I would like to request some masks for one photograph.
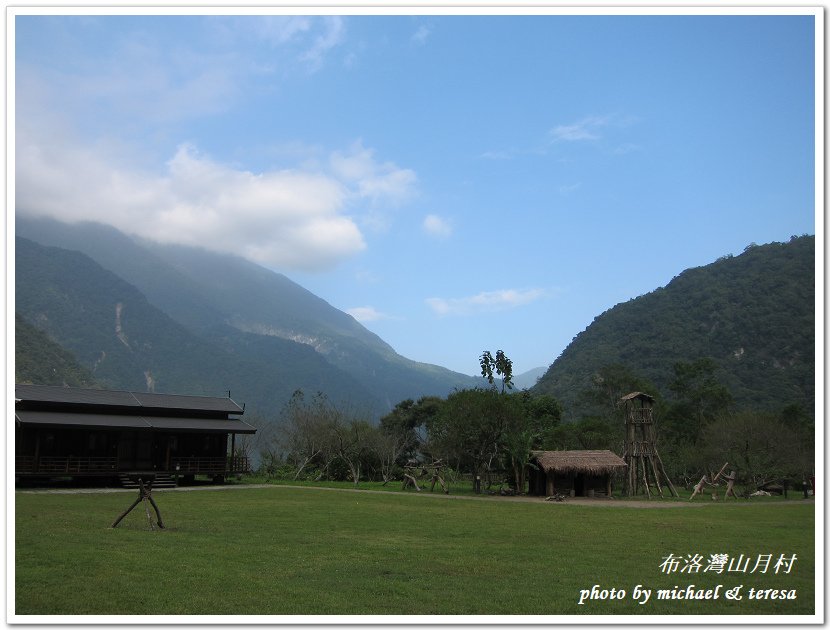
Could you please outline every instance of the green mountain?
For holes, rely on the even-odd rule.
[[[79,365],[72,354],[53,341],[43,332],[30,324],[17,313],[15,320],[15,382],[36,384],[93,388],[97,385],[91,372]]]
[[[778,410],[793,403],[812,411],[814,402],[815,348],[815,244],[813,236],[802,236],[783,243],[750,246],[739,256],[726,256],[709,265],[684,271],[665,287],[615,306],[599,316],[562,352],[532,391],[553,395],[563,403],[568,419],[580,418],[579,395],[591,387],[591,377],[602,367],[620,363],[638,376],[650,380],[662,394],[668,394],[674,364],[709,357],[717,363],[719,376],[730,391],[738,408]]]
[[[41,246],[18,236],[16,240],[16,307],[19,315],[74,357],[104,387],[217,396],[230,389],[237,400],[251,404],[261,415],[278,410],[297,388],[319,391],[322,385],[332,400],[349,400],[374,410],[380,402],[351,377],[332,366],[309,347],[279,339],[258,340],[254,350],[248,335],[227,327],[222,337],[217,330],[212,339],[199,337],[152,305],[140,291],[79,252]],[[28,361],[23,348],[17,347],[16,356],[19,377],[34,382],[41,382],[37,374],[22,372]]]
[[[543,376],[548,369],[545,367],[537,367],[517,375],[513,376],[514,389],[519,390],[526,389],[530,389],[535,386],[539,378]]]
[[[167,382],[178,388],[185,384],[184,375],[201,362],[199,344],[212,356],[221,351],[229,358],[215,374],[228,381],[219,391],[233,387],[235,399],[244,400],[232,382],[254,383],[266,380],[278,393],[264,398],[286,400],[298,386],[307,391],[323,391],[333,399],[378,412],[386,411],[402,399],[445,394],[455,388],[471,386],[474,379],[436,366],[414,362],[398,355],[391,347],[350,317],[280,274],[268,270],[237,257],[212,253],[202,249],[163,245],[136,240],[108,226],[93,223],[65,224],[51,220],[17,219],[16,234],[39,244],[80,252],[132,288],[158,313],[166,316],[169,324],[178,326],[176,337],[192,339],[191,352],[166,357],[155,366],[166,373],[180,371],[182,377]],[[18,256],[18,289],[37,293],[40,279],[20,276],[28,271]],[[258,363],[257,373],[251,376],[245,368],[226,369],[235,362]],[[112,327],[111,303],[106,314],[96,325]],[[109,379],[119,384],[125,373]],[[26,316],[35,326],[42,327],[41,322]],[[78,361],[88,366],[89,356]],[[90,353],[81,346],[77,351]]]

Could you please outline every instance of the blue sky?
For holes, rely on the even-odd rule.
[[[759,244],[816,232],[814,16],[810,15],[588,15],[438,15],[433,15],[106,16],[17,16],[15,25],[16,213],[105,222],[139,236],[233,252],[284,274],[340,309],[349,312],[405,356],[474,375],[481,351],[504,349],[518,373],[551,363],[602,311],[666,284],[682,271]]]

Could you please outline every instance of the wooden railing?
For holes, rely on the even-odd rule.
[[[21,473],[76,474],[89,473],[100,473],[115,472],[117,468],[117,459],[113,457],[87,457],[65,456],[47,456],[41,457],[36,461],[34,457],[26,456],[16,457],[16,472]]]
[[[225,457],[180,457],[171,459],[171,468],[180,474],[221,474],[225,472]]]
[[[228,472],[235,473],[247,473],[251,471],[248,457],[242,456],[236,456],[228,458]]]
[[[15,456],[15,473],[20,474],[92,474],[115,473],[127,469],[120,465],[116,457],[45,456],[37,459],[33,456]],[[172,459],[170,472],[175,472],[177,464],[179,474],[204,474],[215,475],[231,473],[243,473],[251,471],[248,457],[237,456],[235,457],[185,457]]]
[[[237,456],[235,457],[189,457],[173,458],[170,466],[181,474],[218,474],[247,472],[250,470],[248,458]]]
[[[30,473],[34,472],[35,468],[35,456],[15,456],[15,469],[16,473]]]
[[[635,424],[648,424],[653,422],[652,409],[650,408],[636,408],[628,410],[628,418],[630,423]]]

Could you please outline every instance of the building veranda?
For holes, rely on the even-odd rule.
[[[95,478],[117,477],[123,475],[174,475],[192,479],[197,475],[206,475],[218,481],[230,475],[249,471],[248,458],[235,454],[236,434],[255,434],[256,429],[239,418],[245,410],[229,397],[189,396],[34,385],[15,385],[15,473],[17,479],[46,479],[54,477]]]

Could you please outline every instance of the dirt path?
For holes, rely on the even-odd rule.
[[[400,496],[404,494],[435,499],[538,503],[561,507],[573,505],[602,508],[607,507],[639,508],[645,509],[698,508],[713,504],[711,501],[700,500],[695,502],[673,498],[646,500],[568,498],[561,502],[549,501],[537,496],[477,496],[422,492],[408,492],[344,488],[319,487],[296,485],[264,484],[244,485],[188,486],[174,488],[155,489],[154,493],[201,491],[225,491],[255,489],[282,489],[341,492],[390,495]],[[16,490],[21,493],[50,494],[136,493],[135,489],[111,488],[81,488],[67,489],[38,489]],[[768,501],[764,505],[801,505],[801,501]],[[737,505],[751,505],[759,503],[747,500],[728,501]],[[813,505],[813,498],[805,501]]]

